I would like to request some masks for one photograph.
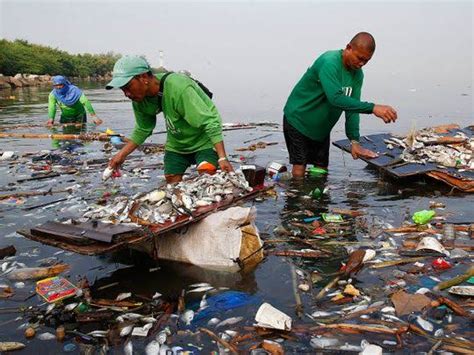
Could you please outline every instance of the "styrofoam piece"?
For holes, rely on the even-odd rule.
[[[447,256],[451,255],[450,254],[444,247],[436,238],[432,237],[424,237],[419,243],[417,247],[416,246],[416,251],[425,249],[432,250],[436,251]]]
[[[292,318],[287,315],[274,307],[268,303],[263,303],[258,310],[256,315],[255,320],[258,326],[265,328],[269,328],[289,331],[291,330]]]

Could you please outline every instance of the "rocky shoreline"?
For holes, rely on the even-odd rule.
[[[17,74],[14,76],[5,76],[2,74],[0,74],[0,90],[7,89],[14,89],[18,88],[34,86],[51,85],[51,80],[52,76],[47,74],[43,75],[29,74]],[[88,81],[95,82],[110,81],[112,77],[110,73],[105,75],[100,75],[84,77],[73,77],[67,78],[73,82],[78,81]]]

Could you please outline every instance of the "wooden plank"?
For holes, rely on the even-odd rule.
[[[12,245],[6,247],[0,248],[0,259],[3,259],[4,257],[11,256],[16,254],[16,250],[14,246]]]
[[[200,208],[194,212],[192,217],[185,215],[180,215],[174,223],[170,221],[162,225],[147,225],[129,232],[118,234],[114,237],[111,243],[106,243],[92,240],[87,244],[78,244],[63,238],[51,238],[52,234],[46,235],[35,235],[30,228],[16,231],[27,238],[38,242],[65,250],[85,255],[96,255],[108,253],[127,248],[132,244],[140,243],[149,240],[169,231],[180,228],[191,223],[194,223],[219,210],[225,209],[230,207],[237,202],[246,200],[254,197],[260,193],[265,191],[269,188],[264,186],[254,187],[254,190],[241,196],[236,196],[225,199],[218,203]],[[126,227],[122,225],[114,225],[104,224],[107,228]]]
[[[49,237],[44,237],[33,235],[29,229],[23,229],[16,232],[31,240],[39,242],[43,244],[59,248],[68,251],[74,252],[79,254],[92,256],[114,252],[128,247],[129,243],[133,243],[139,240],[143,240],[143,236],[144,232],[141,230],[126,236],[122,236],[120,242],[112,243],[110,244],[98,242],[92,242],[91,244],[83,245],[78,245],[70,243],[66,241],[53,239]]]
[[[67,224],[49,221],[42,225],[31,229],[31,233],[40,236],[49,236],[57,239],[60,238],[68,240],[73,243],[86,244],[90,244],[90,239],[97,241],[111,243],[114,237],[120,234],[131,232],[137,230],[137,227],[132,227],[119,224],[117,225],[109,224],[96,221],[76,224]]]
[[[402,178],[420,175],[426,175],[441,181],[449,185],[457,188],[465,192],[474,192],[474,171],[449,168],[444,169],[440,168],[434,163],[420,164],[397,162],[398,156],[402,151],[399,147],[389,150],[383,140],[392,137],[390,134],[375,134],[361,137],[360,142],[362,147],[375,151],[379,153],[379,157],[372,159],[360,158],[369,165],[378,168],[382,171],[393,177]],[[457,142],[462,139],[452,138],[457,132],[463,132],[472,137],[473,130],[469,127],[460,130],[458,125],[447,125],[432,128],[440,128],[442,137],[437,141],[438,143]],[[349,153],[351,146],[349,140],[345,139],[332,143],[337,147]]]
[[[465,192],[469,192],[474,193],[474,179],[461,179],[441,171],[435,171],[427,173],[427,175],[433,178],[443,182],[449,185],[457,188]]]
[[[45,229],[41,226],[33,228],[29,231],[35,236],[45,238],[51,238],[57,240],[68,242],[73,244],[82,245],[86,245],[94,243],[89,239],[81,235],[78,236],[67,233],[62,232],[59,230],[53,231],[49,229]],[[47,222],[50,223],[52,222]]]

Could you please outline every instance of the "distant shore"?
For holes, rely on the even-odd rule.
[[[47,74],[43,75],[29,74],[17,74],[14,76],[5,76],[0,73],[0,90],[7,89],[13,89],[25,87],[36,86],[47,86],[52,84],[51,80],[52,76]],[[112,77],[110,73],[105,75],[100,75],[84,77],[73,77],[67,78],[73,82],[76,81],[86,81],[97,82],[110,81]]]

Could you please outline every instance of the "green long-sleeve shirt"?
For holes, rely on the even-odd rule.
[[[342,50],[326,51],[319,57],[298,82],[292,91],[284,108],[284,114],[290,124],[305,136],[317,141],[324,141],[329,135],[332,129],[339,119],[343,110],[347,113],[345,127],[347,137],[352,140],[359,140],[359,113],[372,113],[374,104],[360,101],[363,78],[363,73],[361,69],[355,70],[346,70],[342,60]]]
[[[89,114],[95,115],[95,112],[91,104],[87,98],[83,93],[79,99],[72,106],[68,106],[64,104],[56,98],[52,91],[49,95],[48,104],[48,118],[54,121],[56,113],[57,107],[58,105],[61,111],[61,116],[65,118],[73,118],[78,117],[84,114],[86,109]]]
[[[213,102],[192,79],[185,75],[172,73],[165,80],[161,108],[157,97],[146,97],[142,102],[132,102],[135,118],[135,126],[130,138],[135,144],[140,145],[151,135],[156,125],[156,115],[162,111],[165,118],[167,131],[167,140],[164,149],[180,153],[193,153],[200,150],[212,148],[217,143],[223,141],[222,130],[222,120]],[[165,74],[161,73],[155,76],[159,80]]]

